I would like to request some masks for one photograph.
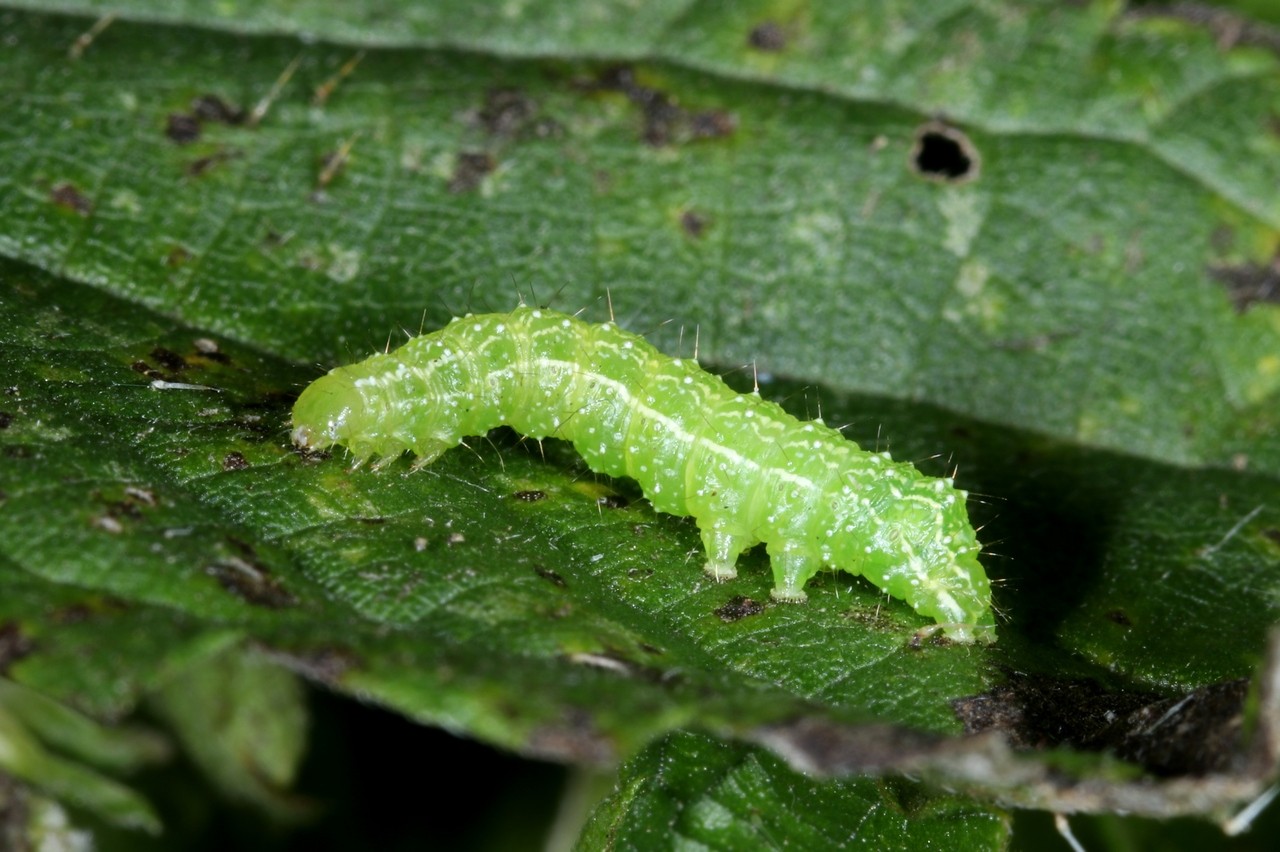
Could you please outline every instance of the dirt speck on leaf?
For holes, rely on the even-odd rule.
[[[748,45],[753,49],[764,52],[779,52],[785,49],[787,42],[787,36],[782,26],[775,21],[769,20],[762,22],[751,29],[747,38]]]
[[[247,469],[250,465],[245,456],[236,450],[227,454],[223,459],[222,466],[224,471],[231,471]]]
[[[172,268],[180,268],[186,265],[193,257],[192,253],[183,246],[174,245],[166,255],[164,262],[167,267]]]
[[[1107,619],[1118,625],[1125,627],[1132,626],[1132,622],[1128,615],[1123,610],[1117,609],[1108,612],[1106,615]]]
[[[692,138],[697,139],[720,138],[732,135],[737,130],[737,119],[735,115],[725,110],[714,109],[701,111],[691,114],[688,120],[689,132]]]
[[[747,617],[758,614],[766,609],[764,605],[748,597],[739,595],[731,599],[719,608],[715,610],[715,614],[723,621],[727,623],[732,623]]]
[[[685,234],[690,237],[696,239],[703,237],[709,225],[709,220],[703,215],[695,211],[687,210],[680,215],[680,225]]]
[[[81,216],[87,216],[93,211],[92,203],[74,184],[63,182],[53,187],[49,197],[51,202]]]
[[[190,144],[198,140],[201,134],[201,125],[196,116],[182,113],[170,113],[166,120],[165,134],[168,139],[180,145]]]
[[[534,565],[534,571],[538,576],[550,582],[554,585],[561,588],[567,588],[567,583],[561,575],[552,570],[540,565]]]
[[[484,177],[493,172],[497,167],[497,160],[491,155],[484,152],[464,152],[459,155],[452,175],[448,185],[449,191],[454,194],[462,194],[473,191],[479,187]]]

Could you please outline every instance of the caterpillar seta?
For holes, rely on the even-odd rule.
[[[613,323],[591,324],[554,311],[521,306],[510,313],[461,316],[439,331],[414,338],[398,349],[334,370],[307,386],[292,411],[293,441],[309,449],[344,444],[359,462],[411,452],[425,465],[466,438],[505,424],[532,438],[554,437],[569,440],[594,472],[635,479],[656,511],[695,518],[706,550],[706,573],[718,580],[735,578],[738,555],[764,541],[772,566],[775,600],[803,601],[805,583],[825,566],[860,575],[938,623],[936,629],[957,643],[995,640],[989,581],[978,559],[980,547],[966,511],[966,494],[948,478],[932,478],[882,452],[867,452],[819,421],[800,421],[757,394],[739,394],[690,359],[672,358]]]

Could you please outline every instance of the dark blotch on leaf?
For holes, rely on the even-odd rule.
[[[644,121],[642,137],[647,144],[656,147],[702,138],[717,138],[732,134],[737,128],[736,116],[724,110],[707,110],[692,114],[680,106],[672,96],[658,89],[640,84],[632,67],[617,66],[607,70],[597,77],[593,87],[600,90],[620,92],[641,109]]]
[[[244,555],[251,558],[256,556],[257,551],[253,545],[235,536],[226,536],[226,541],[239,552]]]
[[[231,105],[216,94],[205,94],[197,97],[191,102],[191,110],[194,116],[201,120],[212,121],[232,125],[242,124],[248,116],[244,110],[236,106]]]
[[[697,239],[701,238],[704,234],[708,226],[708,221],[706,217],[694,211],[685,211],[680,218],[680,223],[683,230],[687,236]]]
[[[165,260],[165,265],[171,268],[176,268],[184,266],[193,256],[190,251],[181,246],[174,246],[167,254]]]
[[[1242,752],[1245,742],[1244,709],[1249,687],[1249,680],[1242,678],[1196,689],[1186,695],[1166,699],[1142,708],[1124,720],[1119,726],[1125,735],[1115,747],[1117,753],[1161,776],[1198,775],[1235,769],[1237,762],[1248,759]]]
[[[1123,610],[1112,610],[1105,615],[1109,620],[1121,626],[1127,627],[1132,626],[1132,621]]]
[[[626,497],[616,494],[608,494],[597,499],[596,504],[602,508],[611,509],[623,509],[629,506],[630,502]]]
[[[696,139],[715,138],[720,138],[732,135],[737,130],[737,119],[734,114],[724,110],[715,109],[697,112],[690,117],[688,123],[691,136]]]
[[[525,490],[516,492],[512,495],[515,500],[523,502],[538,502],[545,499],[547,496],[546,492],[539,490]]]
[[[1268,540],[1276,545],[1280,545],[1280,529],[1272,528],[1263,529],[1262,535]]]
[[[461,194],[475,190],[480,184],[483,178],[494,171],[497,166],[497,161],[492,155],[482,152],[465,152],[459,155],[447,189],[452,193]]]
[[[50,200],[55,204],[82,216],[88,216],[92,211],[92,204],[87,197],[83,195],[77,187],[69,183],[62,183],[55,186],[50,192]]]
[[[764,21],[753,28],[748,35],[747,43],[750,47],[757,50],[767,52],[777,52],[785,49],[787,41],[786,35],[781,25],[774,21]]]
[[[7,429],[12,424],[14,417],[11,413],[2,411],[0,411],[0,429]]]
[[[566,588],[567,584],[563,577],[556,572],[540,565],[534,565],[534,571],[538,576],[550,582],[557,587]]]
[[[13,621],[6,621],[0,625],[0,675],[7,674],[9,666],[14,662],[28,655],[32,649],[32,642],[21,630],[17,622]]]
[[[980,156],[967,135],[957,129],[938,122],[930,122],[917,130],[915,144],[911,153],[911,165],[919,173],[928,178],[950,183],[958,183],[976,179],[980,170]]]
[[[242,470],[248,468],[250,465],[245,456],[236,450],[227,454],[223,459],[222,466],[225,471]]]
[[[1244,313],[1254,305],[1260,303],[1280,304],[1280,258],[1266,265],[1248,264],[1215,267],[1210,270],[1212,276],[1226,287],[1228,297],[1237,313]]]
[[[509,138],[518,135],[536,113],[537,109],[536,103],[519,89],[490,89],[486,94],[484,103],[476,116],[482,128],[490,135]]]
[[[1087,751],[1106,751],[1138,764],[1159,776],[1199,775],[1226,770],[1241,758],[1243,708],[1248,686],[1247,679],[1235,680],[1203,687],[1181,696],[1161,697],[1151,693],[1108,690],[1093,680],[1067,680],[1012,674],[1008,683],[985,694],[959,699],[951,703],[969,734],[1000,730],[1015,748],[1044,749],[1066,746]]]
[[[178,113],[174,113],[167,116],[165,135],[172,141],[178,144],[188,144],[197,141],[201,134],[201,127],[198,118],[192,115]]]
[[[758,614],[764,611],[764,605],[748,597],[742,596],[736,596],[719,608],[715,610],[715,614],[724,622],[731,623],[746,617]]]
[[[157,362],[165,369],[177,372],[186,369],[188,365],[184,358],[180,355],[164,347],[156,347],[151,350],[150,355]]]

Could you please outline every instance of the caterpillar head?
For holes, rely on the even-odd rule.
[[[995,637],[989,581],[978,559],[981,548],[965,507],[967,492],[957,489],[950,479],[917,478],[901,491],[902,497],[887,505],[881,515],[883,522],[878,533],[887,551],[896,553],[898,570],[892,574],[889,586],[891,593],[899,594],[919,612],[934,618],[945,635],[957,642],[993,641]]]
[[[847,527],[866,530],[870,536],[857,536],[862,553],[850,553],[850,562],[892,596],[906,600],[916,611],[938,621],[937,629],[955,642],[994,641],[995,633],[989,581],[978,559],[981,549],[965,508],[967,493],[954,487],[953,481],[922,476],[910,465],[887,465],[878,479],[861,483],[861,496],[849,504]]]
[[[324,449],[337,444],[347,445],[358,460],[364,460],[374,453],[371,446],[377,438],[377,426],[355,375],[348,369],[337,369],[315,381],[305,389],[296,402],[292,412],[292,438],[294,443],[303,448]]]

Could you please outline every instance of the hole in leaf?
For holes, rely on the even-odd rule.
[[[958,183],[977,179],[980,167],[980,156],[967,135],[956,129],[937,122],[932,122],[921,127],[916,134],[916,141],[911,153],[911,165],[920,174],[927,178],[950,183]]]

